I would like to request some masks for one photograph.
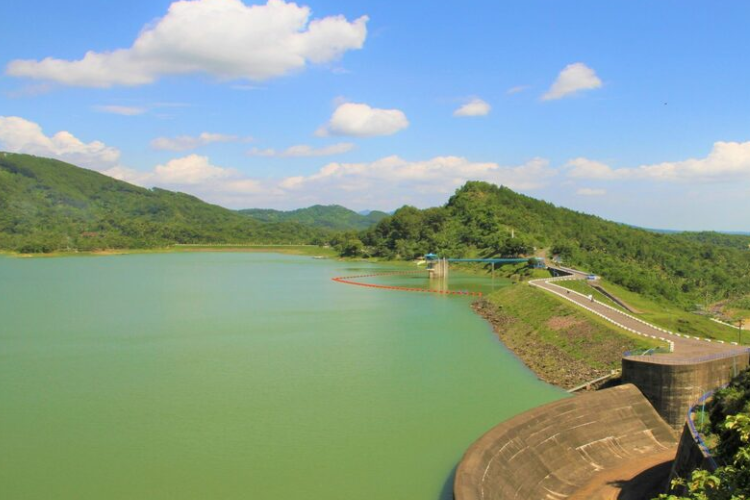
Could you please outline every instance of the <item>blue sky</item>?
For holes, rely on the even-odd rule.
[[[296,4],[226,0],[98,2],[79,0],[61,2],[32,1],[0,3],[0,149],[57,157],[134,183],[188,192],[230,208],[260,207],[295,208],[316,203],[339,203],[351,208],[391,210],[405,203],[423,207],[443,204],[457,186],[469,179],[489,180],[554,203],[635,225],[682,229],[750,230],[750,69],[745,56],[750,40],[750,5],[740,1],[715,2],[577,1],[364,2],[309,1]]]

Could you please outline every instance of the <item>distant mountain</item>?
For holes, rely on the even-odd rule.
[[[0,152],[0,248],[25,252],[48,252],[60,250],[86,250],[159,247],[179,243],[306,243],[325,236],[327,232],[292,222],[264,223],[224,208],[206,203],[191,195],[159,189],[147,189],[129,184],[98,173],[56,160],[25,155]]]
[[[297,222],[307,226],[339,231],[352,230],[365,230],[389,215],[385,212],[377,211],[369,211],[366,215],[355,212],[339,205],[315,205],[310,207],[289,211],[281,211],[270,209],[248,209],[240,210],[239,213],[264,222]]]

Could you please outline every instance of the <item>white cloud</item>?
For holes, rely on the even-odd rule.
[[[115,114],[126,116],[134,116],[144,114],[148,109],[141,107],[137,107],[114,105],[101,105],[94,108],[94,109],[100,112]]]
[[[179,151],[184,151],[194,149],[214,143],[225,143],[236,142],[241,140],[238,136],[215,133],[204,132],[196,136],[192,136],[184,135],[171,138],[165,137],[160,137],[151,141],[151,147],[156,150]],[[252,138],[246,138],[245,141],[250,141]]]
[[[250,156],[276,157],[316,157],[329,156],[341,154],[351,151],[356,146],[351,143],[338,143],[331,145],[317,148],[307,145],[298,145],[292,146],[282,151],[277,151],[273,149],[263,149],[253,148],[249,153]]]
[[[489,114],[491,107],[486,101],[478,98],[474,98],[454,111],[453,115],[457,117],[466,117],[485,116]]]
[[[601,87],[602,83],[596,74],[594,70],[584,64],[579,62],[568,65],[560,72],[557,78],[548,91],[542,96],[542,100],[556,100],[576,93],[581,91],[595,89]]]
[[[519,93],[524,91],[530,88],[530,86],[528,85],[518,85],[520,86],[516,86],[509,88],[506,92],[506,94],[511,95]]]
[[[727,182],[741,178],[750,178],[750,141],[745,143],[731,142],[716,142],[708,155],[703,158],[644,165],[634,168],[624,168],[614,169],[606,164],[583,158],[577,158],[567,163],[569,177],[608,180],[654,180],[678,182],[682,181],[719,182]]]
[[[225,79],[265,80],[303,69],[310,63],[320,64],[335,61],[347,51],[362,48],[367,34],[367,17],[363,16],[350,23],[342,15],[310,20],[310,8],[278,0],[269,0],[266,5],[245,5],[242,0],[181,0],[171,4],[166,15],[145,27],[130,47],[109,52],[88,52],[80,60],[66,60],[49,57],[42,60],[14,60],[5,68],[8,75],[56,82],[64,85],[107,88],[116,85],[134,86],[152,83],[162,76],[202,73]]]
[[[611,167],[601,162],[596,161],[581,157],[570,160],[565,166],[569,169],[568,171],[568,176],[573,178],[596,179],[600,179],[605,180],[614,179],[618,176]]]
[[[225,179],[238,175],[235,170],[215,166],[210,163],[208,157],[193,154],[183,158],[173,159],[163,165],[155,166],[152,182],[175,185],[185,185],[198,184],[221,179]]]
[[[409,122],[404,113],[396,109],[383,109],[373,108],[366,104],[356,103],[343,103],[338,106],[328,123],[315,133],[319,136],[326,136],[330,135],[341,136],[367,137],[391,135],[408,127]]]
[[[391,156],[369,163],[330,163],[312,175],[289,177],[280,182],[280,187],[292,191],[312,193],[316,194],[322,192],[332,196],[347,194],[352,200],[362,196],[369,197],[373,196],[388,198],[398,195],[404,198],[419,198],[424,195],[435,194],[450,194],[458,187],[468,180],[482,180],[511,187],[515,189],[534,189],[543,186],[556,172],[550,168],[547,160],[536,158],[520,166],[506,167],[490,162],[472,162],[465,158],[452,156],[438,157],[423,161],[409,161],[396,156]]]
[[[587,196],[602,196],[607,194],[607,191],[605,189],[587,188],[581,188],[576,191],[576,195]]]
[[[131,169],[115,168],[105,173],[119,179],[145,186],[156,186],[188,192],[207,201],[237,208],[259,206],[288,208],[319,203],[338,203],[357,208],[365,208],[369,206],[396,207],[406,203],[424,206],[429,206],[441,203],[467,180],[483,180],[521,190],[530,190],[545,186],[556,173],[544,159],[533,159],[519,166],[501,166],[495,163],[473,162],[465,158],[448,156],[421,161],[409,161],[393,155],[370,163],[329,163],[310,175],[292,176],[283,178],[259,179],[245,176],[236,169],[214,166],[206,156],[192,155],[175,159],[148,172],[139,172]]]
[[[96,170],[103,170],[115,166],[120,157],[120,151],[99,141],[85,143],[67,131],[60,131],[48,137],[37,123],[18,117],[0,117],[0,147],[6,151],[55,158],[80,166]]]

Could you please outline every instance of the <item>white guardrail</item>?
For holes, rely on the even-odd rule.
[[[653,335],[649,335],[628,327],[601,313],[591,308],[572,300],[569,296],[568,292],[578,295],[588,300],[589,297],[575,290],[565,288],[566,293],[562,293],[555,290],[545,289],[547,291],[566,299],[613,324],[625,330],[638,335],[666,342],[669,348],[669,352],[674,352],[674,341]],[[666,334],[686,338],[692,338],[700,340],[700,337],[692,337],[678,333],[673,332],[649,323],[641,319],[594,299],[593,302],[610,309],[616,312]],[[546,278],[538,279],[529,281],[529,285],[538,287],[538,282],[551,283],[558,281],[568,281],[581,280],[581,278],[574,276],[562,276],[564,277]],[[711,339],[702,339],[710,343]],[[722,344],[723,341],[716,341]]]

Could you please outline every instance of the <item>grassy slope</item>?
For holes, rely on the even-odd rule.
[[[612,370],[620,367],[621,354],[625,351],[635,349],[657,347],[660,343],[634,335],[620,329],[596,316],[578,308],[561,299],[521,283],[490,294],[477,311],[491,322],[502,341],[544,380],[562,387],[569,388],[608,373]]]

